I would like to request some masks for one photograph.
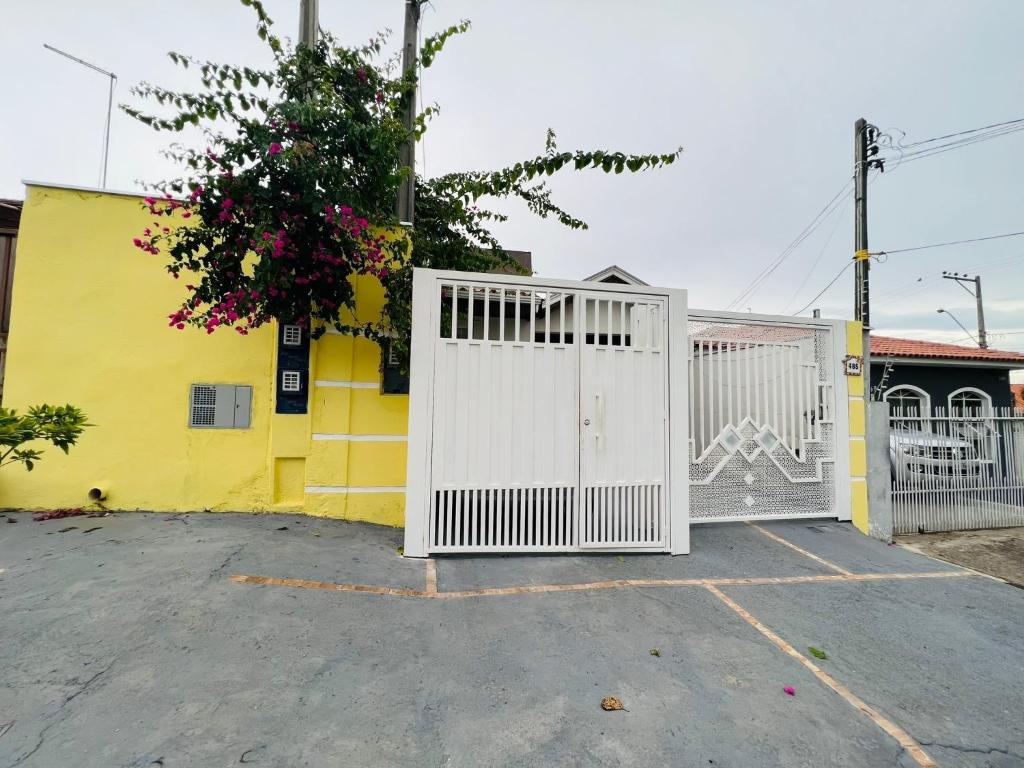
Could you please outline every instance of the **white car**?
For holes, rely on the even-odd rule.
[[[909,486],[925,490],[931,488],[940,489],[976,485],[991,472],[993,461],[980,456],[975,444],[968,440],[933,433],[921,430],[900,428],[890,431],[889,443],[890,465],[894,486]]]

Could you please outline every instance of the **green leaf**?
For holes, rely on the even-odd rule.
[[[817,659],[824,660],[828,659],[827,655],[824,651],[819,649],[815,647],[808,647],[808,652]]]

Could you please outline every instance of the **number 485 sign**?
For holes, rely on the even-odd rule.
[[[845,371],[845,375],[850,376],[860,376],[863,372],[863,357],[859,356],[849,355],[844,358]]]

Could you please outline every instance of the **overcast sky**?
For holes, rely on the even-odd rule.
[[[723,308],[809,224],[852,174],[853,122],[860,116],[910,142],[1022,117],[1021,84],[1024,80],[1024,4],[1018,0],[962,2],[636,0],[632,3],[558,0],[434,0],[423,17],[426,34],[466,17],[474,23],[469,34],[453,40],[425,77],[423,98],[442,106],[421,150],[427,174],[502,166],[542,152],[545,129],[555,128],[562,149],[596,148],[655,153],[685,147],[681,161],[666,170],[634,177],[570,172],[551,181],[559,202],[591,224],[588,232],[572,232],[512,206],[513,219],[500,230],[507,247],[532,251],[538,275],[580,279],[614,262],[653,284],[688,288],[692,307]],[[268,58],[254,34],[251,12],[232,0],[178,0],[174,3],[41,0],[6,4],[0,34],[3,117],[0,121],[0,196],[20,198],[24,179],[97,186],[107,85],[105,78],[43,49],[44,41],[118,73],[116,100],[129,100],[128,87],[141,80],[181,86],[190,80],[164,56],[170,49],[238,64],[265,64]],[[894,168],[870,184],[870,248],[892,249],[1024,230],[1023,131]],[[975,327],[974,301],[963,289],[939,276],[944,269],[981,273],[992,346],[1024,351],[1024,237],[895,255],[872,270],[876,329],[893,335],[971,343],[938,307],[945,307],[972,331]],[[838,273],[853,252],[852,200],[846,199],[739,309],[777,313],[801,309]],[[114,111],[109,187],[132,190],[138,181],[172,175],[159,151],[168,140]],[[351,43],[362,43],[382,28],[402,29],[403,0],[321,0],[321,24]],[[815,303],[828,317],[852,315],[852,269]],[[280,35],[295,35],[299,0],[264,0]]]

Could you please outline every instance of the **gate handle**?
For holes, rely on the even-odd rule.
[[[597,449],[602,451],[603,445],[604,415],[605,417],[604,399],[601,392],[597,392],[595,395],[596,404],[595,415],[596,424],[595,429],[595,436]]]

